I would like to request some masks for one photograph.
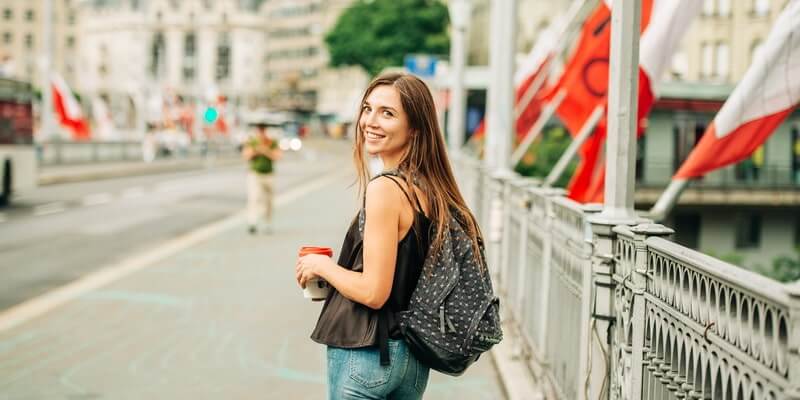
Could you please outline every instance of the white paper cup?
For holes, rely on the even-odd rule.
[[[312,279],[306,282],[306,286],[303,290],[304,298],[305,298],[317,301],[326,299],[330,289],[330,287],[326,281],[319,279]]]

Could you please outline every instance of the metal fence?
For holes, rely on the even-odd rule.
[[[490,175],[477,161],[463,156],[456,161],[457,176],[467,202],[475,210],[487,240],[487,255],[497,291],[503,300],[504,317],[516,355],[527,360],[532,372],[553,396],[566,399],[606,398],[619,399],[800,399],[800,283],[785,285],[669,241],[670,228],[650,223],[612,227],[603,238],[598,223],[590,217],[599,207],[584,206],[567,199],[560,190],[539,187],[538,182],[515,175]],[[598,311],[601,301],[610,301],[610,316]],[[607,324],[607,330],[597,329],[600,322]],[[607,248],[599,244],[606,239],[611,241]],[[590,378],[602,371],[600,381]],[[607,289],[609,295],[604,299],[601,292]]]
[[[39,165],[56,165],[129,161],[143,161],[142,143],[138,141],[122,141],[116,142],[88,141],[86,142],[44,142],[36,144]],[[170,150],[163,148],[158,149],[156,158],[194,158],[211,156],[234,155],[238,153],[236,146],[229,142],[218,142],[210,141],[193,143],[184,147],[176,147]]]

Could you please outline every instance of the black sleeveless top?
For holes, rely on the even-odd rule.
[[[411,295],[416,287],[430,242],[430,221],[424,214],[417,198],[412,202],[411,197],[395,178],[395,173],[385,172],[372,179],[385,176],[396,183],[404,193],[413,207],[416,202],[414,221],[406,236],[398,243],[396,263],[391,291],[388,299],[381,309],[375,310],[346,298],[333,288],[327,296],[311,339],[318,343],[340,348],[358,348],[378,345],[380,352],[382,365],[389,364],[388,349],[388,339],[402,339],[397,318],[398,312],[407,310]],[[363,231],[365,219],[365,212],[363,206],[346,234],[337,264],[354,271],[363,271]]]

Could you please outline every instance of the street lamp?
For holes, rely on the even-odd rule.
[[[459,153],[464,140],[466,114],[464,76],[466,60],[467,34],[471,12],[471,0],[451,0],[449,4],[449,11],[451,23],[451,42],[450,53],[451,75],[450,100],[450,111],[448,117],[448,136],[451,154],[455,156]]]

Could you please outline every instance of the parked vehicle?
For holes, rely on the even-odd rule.
[[[33,114],[32,110],[33,90],[29,83],[0,78],[0,207],[9,203],[13,192],[33,188],[37,185],[37,170],[36,151],[33,139]]]

